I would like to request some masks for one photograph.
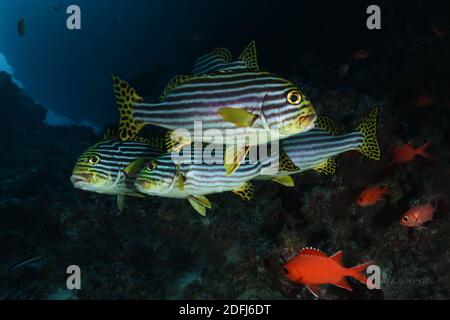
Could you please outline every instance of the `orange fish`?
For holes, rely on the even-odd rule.
[[[368,188],[361,192],[357,200],[356,199],[356,204],[361,207],[365,207],[373,205],[379,201],[384,200],[383,196],[389,193],[388,187],[386,186],[380,185],[374,187]]]
[[[431,95],[420,95],[416,100],[415,105],[418,107],[426,107],[434,105],[437,102],[438,98],[438,97]]]
[[[368,50],[366,49],[361,49],[356,51],[352,54],[352,58],[356,59],[357,60],[364,60],[368,58],[369,58],[370,54]]]
[[[399,146],[394,149],[392,153],[393,159],[387,166],[397,163],[406,163],[414,160],[417,155],[419,155],[427,159],[431,159],[433,157],[426,150],[431,144],[431,142],[428,142],[416,149],[412,145],[412,141],[409,141],[408,143],[402,146]]]
[[[343,252],[340,251],[329,257],[324,253],[316,249],[310,248],[305,248],[300,251],[298,255],[287,262],[283,267],[283,272],[287,279],[305,285],[314,296],[318,297],[320,292],[319,285],[330,284],[352,291],[352,290],[345,277],[352,277],[366,285],[367,279],[362,273],[371,263],[367,263],[350,268],[344,267],[342,263]]]
[[[447,30],[446,26],[438,24],[432,24],[431,27],[432,31],[436,37],[443,38],[447,36]]]
[[[419,205],[410,209],[401,217],[400,222],[403,226],[408,227],[421,227],[425,223],[432,220],[435,213],[438,209],[430,204],[426,204],[424,205]]]

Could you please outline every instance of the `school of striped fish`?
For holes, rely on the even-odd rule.
[[[333,174],[336,169],[336,156],[354,150],[373,160],[380,160],[380,149],[376,138],[378,109],[374,108],[350,133],[340,134],[333,120],[326,116],[317,115],[312,103],[304,93],[293,83],[276,75],[260,70],[257,60],[255,43],[253,40],[234,62],[230,51],[224,48],[218,48],[196,59],[191,75],[176,75],[167,85],[158,102],[147,102],[125,81],[112,74],[113,86],[120,117],[117,127],[106,132],[102,140],[89,148],[79,157],[72,172],[71,181],[75,187],[87,191],[116,196],[119,210],[123,210],[125,196],[141,197],[154,196],[187,200],[196,212],[204,216],[213,206],[206,196],[211,194],[231,191],[243,200],[251,200],[254,196],[253,180],[271,180],[287,187],[294,187],[293,175],[309,170],[314,170],[323,174]],[[333,267],[343,274],[357,277],[362,270],[348,271],[339,266],[341,257],[327,259],[325,255],[306,249],[296,261],[302,261],[307,258]],[[262,146],[272,142],[279,143],[277,169],[271,170],[273,157],[258,155],[257,161],[246,161],[247,156]],[[219,144],[211,136],[198,141],[195,132],[195,122],[200,122],[203,130],[215,130],[222,133],[230,131]],[[322,282],[301,282],[295,274],[295,262],[291,262],[283,269],[290,279],[306,284],[316,296],[318,291],[315,287]],[[140,135],[143,128],[149,125],[167,129],[166,135],[159,137],[145,137]],[[195,161],[195,156],[211,152],[213,148],[215,156],[222,157],[222,162]],[[194,149],[193,155],[174,160],[173,153]],[[343,280],[336,279],[323,282],[349,288]],[[244,135],[253,139],[239,139]]]

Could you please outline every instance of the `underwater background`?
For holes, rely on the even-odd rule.
[[[362,284],[352,281],[353,292],[330,286],[323,287],[322,299],[450,299],[449,159],[450,43],[447,31],[450,20],[450,4],[446,1],[202,1],[67,1],[27,0],[13,1],[0,0],[0,113],[1,117],[0,164],[0,299],[313,299],[304,286],[286,280],[281,271],[281,265],[304,247],[315,247],[330,255],[342,249],[346,267],[370,260],[381,268],[383,275],[381,290],[369,290]],[[288,188],[268,181],[255,181],[255,199],[245,203],[229,192],[208,196],[214,207],[204,219],[182,200],[153,197],[140,198],[128,197],[124,211],[118,211],[115,197],[75,189],[69,178],[78,156],[100,138],[106,126],[117,123],[118,117],[110,73],[118,74],[148,100],[156,100],[173,74],[190,74],[194,59],[216,47],[227,47],[237,56],[252,39],[256,41],[259,65],[263,69],[280,75],[298,85],[310,98],[319,114],[331,116],[345,133],[373,107],[378,106],[378,140],[382,153],[381,161],[370,160],[353,151],[338,156],[336,174],[327,176],[311,170],[294,176],[295,188]],[[431,201],[438,203],[435,217],[422,228],[406,228],[399,223],[401,216],[413,206]],[[417,148],[430,140],[431,159],[418,158],[406,164],[390,166],[392,149],[409,141]],[[372,206],[362,208],[355,203],[364,188],[380,184],[389,185],[390,194]],[[82,269],[82,289],[70,291],[66,286],[66,267],[77,264]],[[382,30],[368,30],[366,8],[372,4],[380,5],[382,15]],[[81,8],[82,30],[68,30],[66,8],[75,3]]]

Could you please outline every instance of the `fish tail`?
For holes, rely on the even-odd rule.
[[[361,153],[368,157],[368,158],[376,160],[380,160],[381,153],[380,148],[378,144],[376,132],[377,128],[377,120],[378,108],[374,108],[365,119],[362,120],[356,128],[357,131],[361,132],[364,138],[363,143],[359,146],[357,150]]]
[[[367,268],[369,266],[373,263],[370,262],[355,266],[349,269],[350,273],[349,275],[357,280],[362,283],[365,284],[367,283],[367,278],[364,274],[364,272]]]
[[[114,92],[115,92],[116,103],[120,114],[119,131],[119,137],[122,141],[126,141],[135,138],[138,133],[144,125],[143,123],[137,123],[133,115],[133,103],[142,102],[143,98],[136,93],[135,89],[130,86],[126,81],[124,81],[117,76],[112,74]]]
[[[420,147],[416,150],[417,154],[422,156],[423,157],[427,159],[431,159],[432,157],[430,153],[425,150],[431,145],[431,142],[426,142],[425,144]]]

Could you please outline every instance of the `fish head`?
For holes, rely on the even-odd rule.
[[[170,157],[160,157],[160,158],[152,160],[146,163],[137,176],[135,182],[135,186],[139,192],[146,194],[153,195],[163,196],[171,191],[177,180],[177,168]]]
[[[106,141],[102,141],[92,146],[82,153],[82,154],[78,159],[72,171],[71,181],[75,188],[98,193],[109,193],[111,188],[120,177],[120,164],[118,161],[114,161],[114,155],[119,151],[117,144],[120,142],[116,140],[108,140]]]
[[[415,214],[410,211],[409,211],[400,217],[400,224],[406,227],[415,227],[419,225],[419,222]]]
[[[265,95],[262,102],[262,112],[267,123],[270,129],[278,130],[281,138],[288,137],[292,135],[307,131],[314,128],[314,123],[317,118],[316,112],[311,102],[306,95],[302,93],[298,87],[291,83],[287,82],[282,85],[282,89],[268,91]]]
[[[300,270],[299,269],[291,260],[284,264],[282,268],[282,271],[285,277],[289,280],[295,282],[302,282],[300,281],[304,278],[303,277]]]

